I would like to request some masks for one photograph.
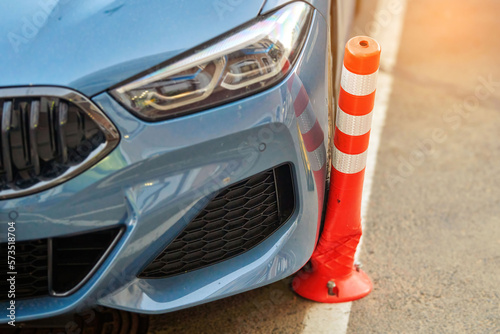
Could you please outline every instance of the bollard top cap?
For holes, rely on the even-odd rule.
[[[377,41],[367,36],[357,36],[350,39],[347,43],[345,48],[344,65],[350,72],[361,75],[368,75],[377,71],[379,67],[381,48]]]

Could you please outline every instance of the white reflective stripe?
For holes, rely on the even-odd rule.
[[[336,121],[336,125],[339,130],[345,134],[353,136],[358,136],[366,134],[371,128],[372,119],[373,111],[366,115],[362,116],[354,116],[346,113],[339,107],[337,107]]]
[[[314,113],[310,104],[308,104],[306,108],[302,113],[301,115],[297,117],[297,121],[299,125],[300,131],[303,135],[304,134],[310,131],[314,125],[316,121],[316,117]]]
[[[300,131],[303,135],[304,134],[310,131],[314,125],[316,121],[316,117],[313,111],[312,107],[310,103],[308,103],[305,110],[303,111],[301,115],[297,117],[297,121],[299,125]],[[300,91],[303,85],[298,75],[295,75],[291,90],[292,100],[293,104],[297,98]]]
[[[347,93],[358,96],[363,96],[368,95],[374,92],[376,88],[378,69],[376,72],[369,75],[361,75],[355,74],[351,72],[343,66],[341,78],[341,86]]]
[[[318,171],[325,166],[326,162],[326,149],[324,144],[321,144],[318,148],[311,152],[307,153],[311,168],[314,171]]]
[[[297,74],[295,74],[294,77],[291,89],[292,101],[295,101],[300,91],[302,86],[303,86],[302,82]]]
[[[357,173],[363,170],[366,165],[367,151],[360,154],[354,155],[346,154],[340,151],[334,146],[333,167],[338,171],[345,174],[352,174]]]

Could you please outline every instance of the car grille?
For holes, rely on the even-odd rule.
[[[30,298],[48,294],[48,256],[47,239],[38,240],[23,242],[17,242],[15,245],[15,273],[15,293],[16,299],[21,298]],[[12,271],[7,269],[7,262],[6,260],[0,273],[0,300],[7,300],[7,296],[9,288],[9,282],[6,280],[11,276],[7,273]],[[1,244],[1,254],[7,254],[7,244]]]
[[[62,237],[50,239],[43,239],[15,242],[15,299],[24,299],[50,295],[57,296],[67,295],[73,292],[86,281],[86,280],[104,259],[117,241],[122,228],[115,228],[69,237]],[[0,266],[0,301],[8,300],[9,283],[7,280],[10,276],[6,260]],[[8,244],[3,242],[0,246],[1,254],[7,254]]]
[[[112,124],[90,100],[68,89],[53,87],[32,87],[30,88],[12,88],[0,89],[0,146],[1,150],[0,169],[0,199],[16,197],[50,188],[80,173],[94,164],[106,155],[117,145],[119,138],[117,130]]]
[[[156,258],[140,273],[139,278],[164,278],[209,266],[241,254],[251,249],[263,241],[282,226],[290,217],[294,209],[295,198],[290,165],[286,164],[258,174],[221,190],[214,198]]]

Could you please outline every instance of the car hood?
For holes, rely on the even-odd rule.
[[[263,4],[263,0],[106,0],[89,0],[81,1],[59,0],[27,0],[23,1],[1,1],[0,8],[2,19],[0,25],[0,86],[41,85],[53,85],[70,87],[90,97],[126,79],[223,33],[257,16]]]

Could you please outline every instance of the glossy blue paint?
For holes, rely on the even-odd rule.
[[[96,303],[112,307],[147,313],[160,313],[196,305],[271,283],[294,273],[309,259],[316,242],[318,210],[317,196],[312,174],[300,145],[300,137],[287,85],[286,81],[268,90],[247,98],[215,108],[176,119],[154,123],[146,123],[133,116],[106,93],[102,93],[93,99],[114,123],[120,132],[122,138],[118,147],[106,158],[89,170],[69,181],[49,190],[26,197],[0,202],[0,219],[5,222],[10,211],[17,210],[18,241],[76,233],[114,225],[125,225],[126,233],[95,275],[77,292],[67,297],[57,298],[47,297],[17,302],[17,320],[21,321],[60,314],[72,310],[81,311]],[[145,265],[157,255],[198,212],[217,190],[259,172],[285,162],[292,163],[297,190],[297,208],[291,219],[277,232],[249,252],[210,267],[166,279],[140,280],[135,277]],[[320,15],[315,15],[307,42],[299,61],[293,70],[301,79],[309,94],[312,107],[325,133],[325,146],[328,141],[327,74],[327,24]],[[267,148],[262,152],[257,148],[263,141]],[[6,307],[6,303],[0,303],[0,308]],[[2,316],[1,322],[8,320]]]
[[[306,2],[310,4],[325,18],[329,18],[329,6],[332,1],[328,0],[299,0]],[[276,8],[281,7],[289,3],[291,3],[298,0],[266,0],[266,1],[262,9],[261,14],[268,13]]]
[[[20,2],[0,1],[0,13],[3,13],[0,28],[0,60],[0,86],[32,85],[54,85],[71,87],[89,96],[102,92],[109,87],[236,27],[256,17],[261,9],[264,0],[103,0],[72,1],[68,0],[27,0]]]

